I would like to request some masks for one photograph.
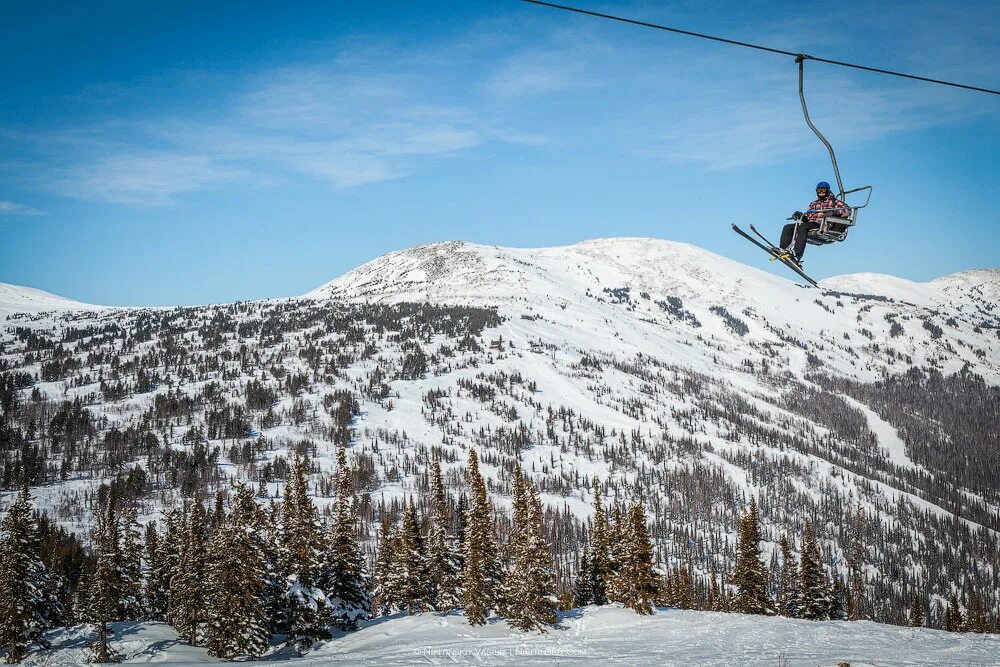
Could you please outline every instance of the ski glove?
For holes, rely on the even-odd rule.
[[[800,211],[796,211],[791,215],[792,219],[797,221],[802,219],[805,215]]]

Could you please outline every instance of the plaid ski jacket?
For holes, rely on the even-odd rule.
[[[833,212],[815,212],[804,215],[803,219],[815,222],[822,222],[827,215],[835,214],[837,217],[846,218],[850,218],[850,208],[843,202],[830,193],[826,198],[814,200],[809,206],[809,210],[822,209],[837,209]]]

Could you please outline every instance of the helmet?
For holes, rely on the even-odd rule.
[[[824,181],[820,181],[816,186],[816,189],[825,188],[829,191],[833,191],[832,190],[829,183]]]

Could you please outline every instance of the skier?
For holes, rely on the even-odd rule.
[[[850,218],[850,209],[847,204],[835,197],[832,193],[829,183],[822,181],[816,185],[817,199],[811,203],[806,213],[798,211],[793,213],[792,218],[795,222],[785,225],[782,231],[780,243],[781,249],[789,254],[788,259],[801,267],[808,231],[818,229],[822,226],[828,215],[845,219]]]

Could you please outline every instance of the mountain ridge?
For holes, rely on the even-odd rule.
[[[689,266],[704,269],[709,266],[733,268],[738,267],[746,271],[745,280],[752,279],[794,288],[798,285],[791,279],[739,262],[692,244],[648,237],[600,237],[566,245],[539,247],[514,247],[480,244],[459,240],[425,243],[381,255],[301,295],[283,298],[321,299],[335,297],[364,298],[364,288],[372,289],[374,296],[387,297],[390,291],[383,284],[359,279],[369,273],[400,262],[411,263],[411,271],[424,271],[425,277],[416,276],[399,281],[396,287],[403,297],[407,292],[398,288],[402,285],[420,286],[449,275],[456,276],[455,270],[449,272],[447,264],[455,259],[455,253],[467,260],[474,257],[481,261],[465,268],[489,269],[495,278],[500,267],[495,260],[524,262],[534,258],[550,259],[559,255],[576,255],[580,258],[594,258],[601,249],[606,255],[627,250],[649,257],[651,248],[660,248],[659,259],[685,257]],[[881,273],[865,272],[832,276],[819,282],[821,289],[832,291],[860,291],[901,298],[925,290],[981,289],[991,298],[1000,298],[1000,268],[982,268],[952,273],[922,282]],[[110,306],[85,303],[32,287],[0,282],[0,316],[61,310],[92,310],[110,308],[142,308],[142,306]],[[428,275],[426,264],[436,265]],[[492,265],[484,260],[492,258]],[[927,300],[917,296],[918,302]]]

